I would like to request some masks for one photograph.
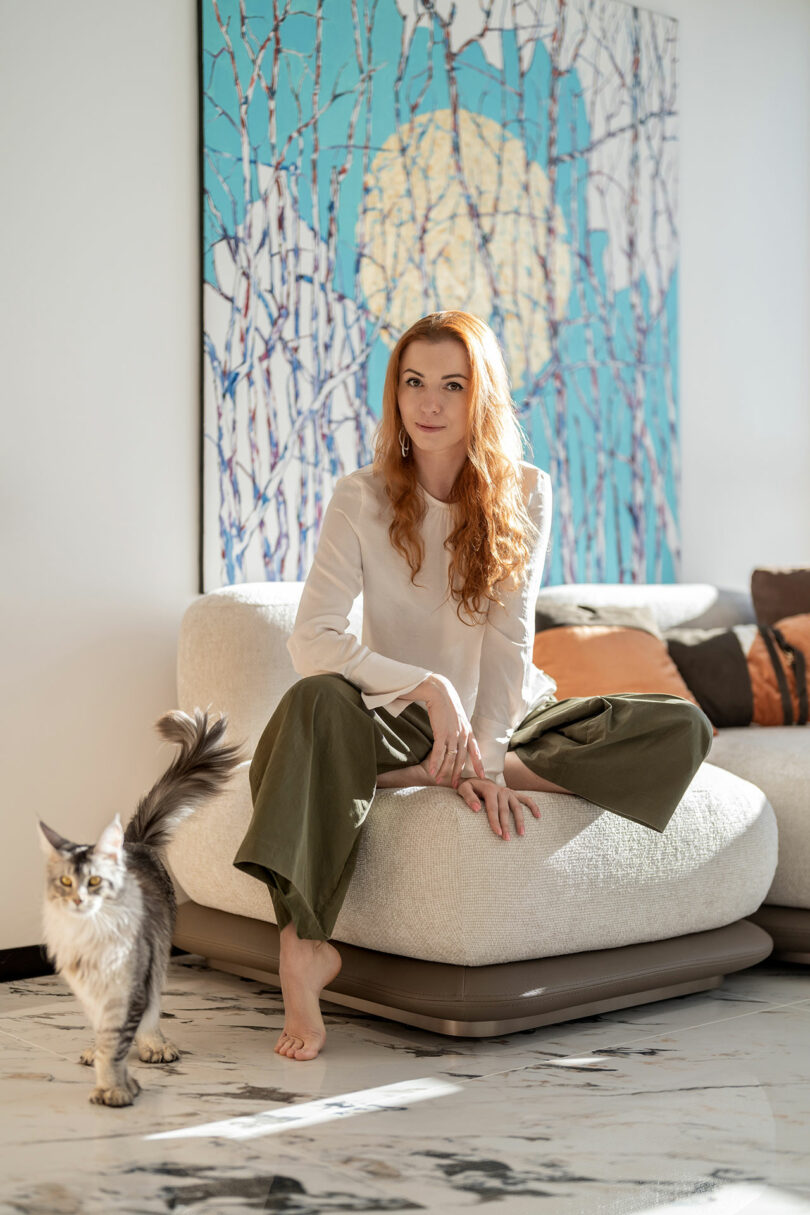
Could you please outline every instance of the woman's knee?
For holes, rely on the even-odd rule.
[[[620,697],[625,713],[629,703],[633,725],[639,734],[649,738],[652,734],[659,739],[662,745],[682,747],[690,756],[700,754],[704,759],[712,747],[714,733],[710,719],[696,703],[683,697],[666,694],[642,694],[637,696],[624,695]]]
[[[714,735],[711,721],[702,709],[691,701],[681,698],[673,706],[673,712],[675,716],[675,722],[683,732],[688,741],[690,749],[694,752],[702,754],[704,759],[711,749]]]
[[[692,709],[692,714],[693,728],[698,736],[699,743],[705,759],[712,747],[714,738],[714,729],[711,721],[705,712],[696,705],[687,702]]]
[[[292,698],[308,700],[322,698],[328,698],[355,699],[359,690],[342,676],[336,673],[328,672],[323,672],[302,677],[287,689],[285,696]]]
[[[358,734],[357,717],[354,706],[361,703],[359,690],[341,676],[331,673],[321,673],[299,679],[283,693],[258,742],[250,768],[251,787],[258,782],[265,767],[278,748],[291,754],[302,746],[310,747],[320,739],[350,738]]]

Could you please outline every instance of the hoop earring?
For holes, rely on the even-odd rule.
[[[403,427],[401,427],[399,433],[399,441],[403,460],[408,456],[410,449],[410,437],[406,435]]]

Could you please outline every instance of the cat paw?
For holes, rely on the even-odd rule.
[[[86,1066],[91,1066],[94,1064],[95,1056],[95,1047],[88,1047],[83,1051],[79,1057],[79,1062]]]
[[[94,1089],[90,1094],[90,1099],[95,1106],[131,1106],[134,1097],[129,1089],[124,1089],[124,1087],[119,1086],[114,1089]]]
[[[167,1063],[177,1061],[180,1057],[180,1051],[170,1042],[165,1040],[161,1042],[145,1041],[138,1043],[138,1053],[140,1060],[146,1063]]]
[[[89,1099],[91,1103],[107,1105],[113,1107],[121,1107],[131,1105],[141,1090],[139,1082],[132,1076],[128,1074],[122,1084],[105,1088],[98,1086],[92,1091]]]

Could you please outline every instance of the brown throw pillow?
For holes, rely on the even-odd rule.
[[[573,697],[633,692],[670,694],[698,703],[674,663],[650,613],[643,608],[591,608],[580,605],[544,603],[537,611],[533,656],[533,662],[556,680],[558,700]]]
[[[751,577],[751,594],[755,615],[759,626],[770,626],[786,618],[810,612],[810,567],[765,567],[754,570]]]
[[[664,634],[670,655],[704,711],[716,727],[755,725],[807,725],[810,664],[810,612],[780,620],[772,626],[739,625],[729,629],[671,629]]]
[[[757,625],[743,625],[732,628],[675,628],[664,633],[670,655],[685,681],[695,695],[701,707],[716,727],[749,726],[753,719],[753,697],[747,655],[758,633]]]

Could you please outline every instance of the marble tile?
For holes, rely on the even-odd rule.
[[[759,987],[756,1004],[737,999],[730,984],[722,989],[723,999],[712,991],[494,1039],[475,1040],[453,1039],[326,1005],[330,1042],[321,1058],[305,1066],[272,1055],[272,1046],[284,1020],[280,994],[274,989],[187,963],[173,966],[164,1001],[164,1030],[186,1054],[167,1071],[178,1076],[191,1066],[198,1081],[239,1081],[264,1089],[269,1085],[266,1068],[281,1069],[298,1077],[294,1092],[300,1098],[340,1091],[361,1066],[372,1079],[374,1071],[403,1078],[421,1074],[426,1064],[444,1074],[463,1077],[499,1073],[570,1053],[571,1049],[594,1049],[605,1043],[616,1045],[659,1034],[662,1029],[724,1022],[767,1004],[766,988]],[[89,1032],[82,1012],[61,980],[40,981],[51,998],[18,1013],[9,992],[0,1004],[0,1031],[13,1034],[71,1062],[88,1042]],[[339,1038],[340,1050],[331,1046]]]
[[[133,1107],[114,1111],[88,1104],[93,1073],[75,1061],[89,1037],[83,1012],[59,978],[0,986],[0,1069],[6,1110],[0,1123],[0,1213],[121,1212],[328,1211],[427,1210],[441,1212],[485,1203],[501,1215],[546,1211],[556,1215],[627,1215],[631,1212],[710,1210],[716,1215],[743,1209],[747,1215],[810,1215],[810,1170],[807,1147],[810,1115],[810,970],[768,964],[729,978],[718,990],[492,1040],[452,1040],[331,1006],[327,1015],[329,1045],[321,1058],[301,1065],[271,1053],[284,1014],[277,989],[206,969],[193,959],[176,959],[167,978],[164,1030],[184,1051],[176,1065],[130,1064],[145,1089]],[[416,1084],[437,1090],[418,1102],[389,1097]],[[202,1135],[154,1139],[153,1134],[205,1129]],[[340,1097],[341,1117],[320,1117]],[[280,1125],[295,1110],[298,1126]],[[253,1135],[232,1134],[249,1125]]]
[[[0,984],[0,1014],[12,1006],[15,1014],[30,1008],[59,999],[72,999],[72,993],[59,975],[49,975],[23,980],[11,981]]]
[[[159,1071],[184,1083],[193,1079],[194,1091],[202,1098],[220,1099],[223,1084],[240,1091],[241,1099],[272,1100],[277,1089],[285,1100],[304,1100],[356,1088],[359,1068],[368,1085],[420,1077],[428,1061],[432,1066],[457,1065],[476,1074],[546,1058],[546,1053],[538,1049],[517,1052],[514,1037],[477,1044],[427,1034],[375,1018],[368,1018],[334,1006],[325,1006],[331,1046],[320,1058],[304,1065],[273,1055],[273,1046],[283,1024],[283,1009],[279,992],[248,980],[187,964],[173,968],[163,1001],[164,1031],[182,1050],[179,1063],[159,1069],[134,1061],[132,1066],[145,1088],[154,1086]],[[0,1005],[0,1033],[10,1034],[68,1062],[75,1061],[90,1039],[84,1014],[73,997],[42,1002],[17,1015],[8,1000]],[[339,1049],[332,1049],[331,1041],[339,1042]]]
[[[810,998],[810,967],[802,964],[766,960],[763,964],[726,976],[722,987],[716,991],[716,998],[725,999],[727,993],[734,998],[745,998],[768,1003],[787,1003]]]
[[[779,1004],[767,998],[766,989],[760,984],[754,998],[727,988],[653,1003],[497,1038],[477,1039],[450,1038],[375,1018],[345,1019],[344,1011],[332,1005],[326,1018],[330,1045],[316,1064],[323,1069],[324,1082],[329,1075],[339,1082],[344,1074],[351,1076],[358,1065],[366,1069],[387,1068],[392,1060],[414,1059],[437,1074],[452,1078],[481,1077],[524,1068],[548,1059],[564,1057],[575,1051],[594,1050],[603,1045],[620,1046],[659,1036],[664,1029],[688,1029],[704,1025],[715,1025],[719,1034],[724,1023]],[[340,1054],[330,1048],[334,1034],[340,1034]],[[315,1093],[315,1074],[306,1082]]]
[[[216,1116],[210,1112],[226,1103],[229,1114],[247,1113],[376,1085],[406,1081],[424,1076],[426,1063],[419,1052],[392,1052],[378,1045],[361,1023],[329,1018],[329,1031],[336,1046],[306,1065],[276,1056],[272,1050],[283,1020],[272,1011],[265,1017],[257,997],[242,1007],[220,1004],[211,1007],[203,991],[194,995],[195,1011],[181,1008],[179,999],[174,1003],[171,1016],[163,1021],[163,1030],[178,1046],[182,1055],[177,1063],[162,1065],[142,1064],[133,1052],[128,1064],[143,1088],[135,1110],[151,1110],[148,1116],[183,1122],[189,1109],[203,1110],[203,1120]],[[77,1004],[43,1005],[23,1018],[0,1017],[0,1042],[15,1048],[13,1071],[26,1067],[21,1051],[35,1052],[40,1059],[33,1071],[53,1070],[62,1064],[60,1075],[74,1085],[92,1086],[92,1071],[77,1064],[79,1055],[91,1038]],[[70,1125],[79,1134],[82,1117]]]
[[[112,1212],[141,1215],[187,1209],[197,1215],[220,1215],[224,1212],[282,1211],[314,1215],[333,1211],[350,1212],[417,1211],[424,1208],[414,1200],[386,1193],[371,1181],[284,1150],[249,1150],[243,1145],[220,1145],[202,1141],[149,1152],[140,1141],[128,1138],[82,1144],[82,1167],[67,1171],[63,1160],[57,1167],[47,1162],[20,1178],[18,1168],[5,1180],[5,1199],[11,1210],[26,1215],[108,1215]],[[23,1158],[21,1168],[33,1163]]]
[[[786,1188],[810,1201],[808,1133],[810,1122],[810,1040],[804,1008],[774,1007],[723,1024],[722,1039],[714,1025],[675,1030],[656,1039],[580,1057],[544,1063],[466,1082],[460,1092],[424,1104],[418,1111],[392,1110],[374,1123],[360,1118],[324,1128],[320,1134],[291,1134],[290,1144],[319,1151],[330,1162],[363,1174],[380,1162],[395,1162],[400,1175],[385,1182],[390,1191],[437,1209],[514,1199],[552,1200],[552,1211],[632,1211],[654,1200],[678,1198],[724,1184],[765,1184]]]

